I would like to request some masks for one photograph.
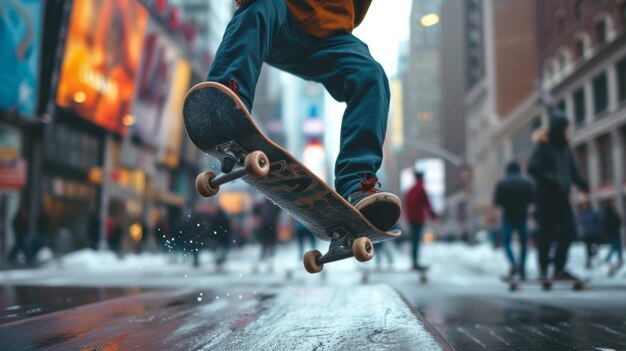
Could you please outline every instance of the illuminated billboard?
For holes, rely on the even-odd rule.
[[[191,76],[191,66],[183,58],[180,46],[172,40],[156,22],[149,21],[143,45],[141,64],[137,78],[135,98],[132,108],[135,123],[130,130],[132,134],[141,138],[144,142],[156,146],[158,150],[158,162],[170,168],[176,168],[179,164],[181,152],[183,131],[182,107],[185,94],[189,87]]]
[[[26,117],[33,117],[36,113],[39,78],[39,64],[42,14],[43,10],[43,0],[9,0],[0,2],[0,82],[0,109],[10,111]]]
[[[85,118],[104,128],[125,135],[127,125],[133,124],[134,119],[131,113],[131,106],[134,95],[136,75],[141,57],[148,15],[146,9],[136,0],[82,0],[74,2],[71,15],[56,101],[59,106],[72,109]]]

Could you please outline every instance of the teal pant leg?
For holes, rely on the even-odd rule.
[[[266,59],[267,63],[305,79],[322,83],[335,100],[346,103],[346,109],[343,116],[340,140],[340,150],[335,166],[335,188],[339,194],[346,198],[353,192],[360,188],[360,181],[364,176],[375,177],[382,163],[382,153],[389,109],[390,97],[389,83],[382,66],[373,59],[367,46],[353,35],[346,33],[322,39],[314,37],[302,32],[289,17],[285,24],[284,33],[280,41],[276,41],[270,53]]]
[[[359,182],[364,176],[375,177],[382,163],[382,152],[387,123],[390,97],[389,84],[382,66],[373,59],[367,46],[351,34],[346,33],[334,35],[328,38],[317,38],[304,32],[291,14],[283,1],[269,0],[257,0],[250,5],[236,11],[226,30],[207,79],[229,85],[234,81],[241,99],[251,110],[253,102],[255,89],[263,62],[306,79],[322,83],[335,100],[346,103],[346,109],[343,116],[340,140],[340,150],[335,166],[335,188],[344,197],[359,189]]]
[[[224,36],[217,51],[208,75],[207,80],[221,83],[227,86],[231,86],[231,80],[236,83],[236,91],[243,102],[251,110],[257,83],[262,65],[271,48],[274,41],[281,31],[289,10],[283,1],[269,0],[256,0],[248,6],[236,10],[225,31]]]

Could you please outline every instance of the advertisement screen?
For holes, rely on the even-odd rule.
[[[187,61],[179,59],[176,64],[173,74],[173,79],[167,101],[164,109],[164,113],[158,135],[160,140],[159,151],[159,159],[162,163],[171,168],[175,168],[179,165],[182,143],[183,123],[182,108],[185,95],[189,87],[191,74],[191,67]]]
[[[130,111],[135,90],[135,80],[142,53],[144,35],[147,24],[147,12],[138,1],[126,0],[82,0],[74,2],[70,22],[56,100],[59,106],[73,109],[83,117],[108,130],[122,134],[126,133],[126,125],[131,125],[134,119]]]
[[[158,144],[159,129],[166,115],[166,106],[171,89],[174,72],[180,56],[176,44],[167,38],[153,21],[149,21],[148,27],[143,46],[143,55],[136,85],[136,93],[132,109],[132,113],[135,118],[135,123],[132,128],[132,134],[141,138],[144,142],[154,145]]]
[[[0,2],[0,83],[0,109],[10,111],[26,117],[33,117],[36,112],[38,85],[38,65],[40,53],[41,26],[43,9],[43,0],[8,0]]]

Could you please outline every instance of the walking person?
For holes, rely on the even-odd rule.
[[[257,238],[261,244],[260,259],[261,262],[265,261],[269,261],[270,272],[272,269],[272,260],[275,252],[275,248],[277,240],[277,229],[280,212],[280,208],[272,203],[269,199],[266,199],[255,208],[255,212],[257,224]]]
[[[435,220],[439,218],[432,208],[428,196],[424,187],[424,173],[417,170],[414,174],[416,182],[407,194],[404,201],[405,209],[405,215],[410,227],[411,235],[411,248],[412,268],[415,270],[423,270],[428,267],[419,264],[419,251],[423,228],[426,221],[428,218]]]
[[[218,206],[214,214],[211,218],[210,225],[211,231],[215,237],[215,243],[216,259],[215,264],[219,271],[222,268],[226,262],[228,255],[232,239],[232,235],[230,218],[228,216],[222,208]]]
[[[27,262],[30,262],[32,258],[28,245],[28,226],[29,216],[28,211],[25,207],[21,207],[15,216],[12,224],[13,226],[15,241],[12,248],[10,252],[9,259],[10,262],[16,262],[17,256],[21,251],[23,253]]]
[[[302,224],[298,221],[294,219],[295,225],[295,230],[298,243],[299,253],[298,261],[300,261],[304,255],[305,251],[305,244],[308,240],[311,250],[315,248],[315,238],[313,234],[309,232],[309,230]]]
[[[526,259],[528,235],[527,223],[528,211],[529,206],[533,203],[534,188],[532,182],[526,178],[521,173],[521,167],[516,161],[512,161],[507,165],[506,176],[496,184],[494,198],[494,204],[502,209],[502,235],[504,250],[510,265],[509,278],[512,279],[517,276],[522,280],[526,279],[525,263]],[[512,249],[512,237],[514,233],[518,234],[520,248],[517,262]]]
[[[609,275],[613,275],[623,266],[623,252],[620,229],[622,221],[618,213],[615,209],[612,203],[607,203],[604,208],[603,215],[603,228],[604,234],[609,241],[610,249],[606,257],[606,261],[609,265],[611,263],[611,259],[615,253],[618,259],[616,263],[609,268]]]
[[[550,263],[554,262],[554,279],[569,280],[576,278],[565,270],[568,252],[570,245],[576,236],[576,230],[573,213],[569,198],[572,183],[584,192],[588,192],[588,184],[582,177],[567,139],[568,120],[562,111],[550,108],[550,121],[548,130],[537,130],[533,135],[533,139],[536,144],[532,153],[528,168],[528,172],[534,177],[537,186],[536,211],[536,217],[539,228],[538,233],[538,239],[540,279],[548,280],[548,270]],[[556,245],[553,258],[551,256],[551,248]]]
[[[382,230],[388,230],[395,225],[400,215],[401,200],[395,195],[377,190],[378,182],[376,174],[382,164],[383,148],[389,110],[390,94],[389,83],[382,66],[373,59],[366,44],[351,34],[352,30],[362,22],[372,0],[321,1],[317,0],[235,0],[239,8],[229,23],[206,80],[220,83],[228,87],[241,98],[248,110],[252,109],[256,86],[263,62],[304,79],[321,83],[335,100],[347,103],[341,127],[341,144],[335,167],[335,189],[373,224]]]
[[[592,269],[592,259],[597,255],[598,249],[598,244],[600,243],[603,232],[603,221],[601,213],[593,207],[589,201],[585,200],[579,205],[579,217],[581,230],[583,239],[586,245],[586,263],[585,265],[587,269]]]

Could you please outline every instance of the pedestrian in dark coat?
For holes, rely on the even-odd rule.
[[[507,172],[505,177],[497,183],[495,191],[494,200],[495,205],[501,208],[503,212],[502,225],[503,243],[505,252],[510,264],[510,274],[511,278],[518,273],[521,279],[525,279],[525,263],[527,247],[527,239],[528,235],[527,224],[528,207],[533,203],[534,193],[533,183],[521,174],[521,166],[515,161],[511,161],[507,167]],[[519,236],[520,247],[519,260],[517,264],[511,246],[513,232],[517,232]]]
[[[564,270],[570,245],[576,236],[576,229],[573,212],[569,199],[571,185],[575,184],[581,191],[588,192],[588,184],[582,177],[567,139],[568,120],[562,111],[551,109],[549,131],[539,130],[532,135],[536,144],[529,163],[528,172],[534,177],[537,187],[537,196],[536,200],[537,208],[536,217],[539,227],[538,235],[539,263],[541,278],[547,278],[548,266],[551,261],[550,252],[553,244],[557,245],[553,260],[555,268],[555,279],[571,279],[572,275]]]
[[[28,227],[29,216],[28,211],[25,207],[21,207],[18,211],[14,218],[13,223],[13,227],[15,239],[15,242],[10,252],[9,259],[12,262],[16,260],[17,254],[21,251],[24,255],[27,261],[29,261],[32,259],[30,250],[29,249],[27,241]]]
[[[226,262],[231,242],[232,242],[231,225],[230,219],[222,208],[218,207],[214,215],[211,219],[210,224],[211,230],[215,237],[216,261],[216,266],[222,266]]]
[[[271,202],[271,201],[267,199],[254,210],[258,220],[257,237],[261,245],[261,251],[260,260],[262,261],[267,258],[272,258],[274,254],[277,237],[278,221],[280,213],[280,208]]]

